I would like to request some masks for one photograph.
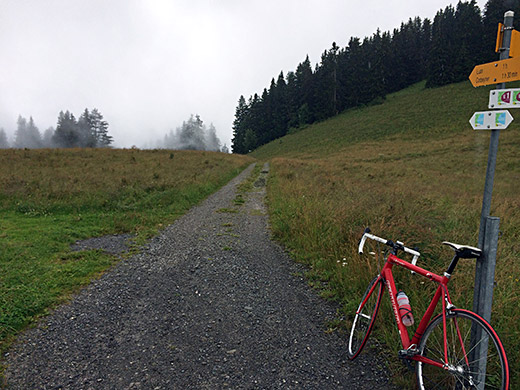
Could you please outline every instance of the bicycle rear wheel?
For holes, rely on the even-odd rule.
[[[355,314],[350,333],[348,347],[348,356],[352,361],[360,353],[364,346],[372,329],[379,307],[381,299],[383,286],[381,279],[377,275],[368,286]]]
[[[504,349],[498,336],[488,323],[479,316],[472,312],[460,309],[455,309],[446,317],[446,340],[448,355],[448,364],[443,368],[417,361],[416,368],[417,380],[420,389],[509,389],[509,369]],[[444,364],[444,339],[443,318],[440,314],[430,322],[419,344],[419,354],[430,359]],[[471,345],[471,331],[472,327],[479,330],[482,337],[475,344]],[[481,354],[477,353],[480,348]]]

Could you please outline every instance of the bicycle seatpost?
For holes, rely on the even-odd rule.
[[[457,265],[458,261],[460,258],[458,254],[456,253],[450,263],[446,272],[447,276],[450,277]]]

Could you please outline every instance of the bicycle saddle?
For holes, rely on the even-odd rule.
[[[478,248],[470,246],[465,245],[461,245],[445,241],[441,244],[447,245],[454,249],[456,253],[456,255],[460,258],[479,258],[482,252],[482,250]]]

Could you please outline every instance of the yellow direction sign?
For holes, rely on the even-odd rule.
[[[509,82],[520,80],[520,56],[507,59],[488,63],[475,66],[475,67],[469,77],[470,81],[474,87],[484,86],[494,84]]]
[[[509,57],[515,57],[520,55],[520,32],[513,29],[511,32],[511,39],[509,51]],[[495,52],[500,52],[503,43],[504,25],[499,22],[498,27]]]

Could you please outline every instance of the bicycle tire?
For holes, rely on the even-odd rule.
[[[348,356],[351,361],[356,358],[362,350],[368,338],[373,327],[374,322],[377,315],[381,300],[383,288],[383,283],[379,276],[377,276],[369,284],[360,302],[353,321],[349,337],[348,350]],[[374,286],[376,282],[379,286]]]
[[[447,315],[446,324],[446,340],[448,351],[449,366],[443,368],[421,362],[416,362],[416,373],[419,389],[498,389],[507,390],[509,386],[509,369],[506,354],[499,337],[493,329],[483,318],[472,312],[461,309],[454,309]],[[418,350],[420,355],[439,362],[444,362],[444,332],[442,315],[440,314],[432,320],[426,329],[419,343]],[[485,349],[485,340],[488,339],[487,354],[487,365],[483,368],[478,366],[478,357],[469,357],[474,354],[475,347],[470,346],[471,330],[473,326],[481,331],[482,337],[477,345]],[[457,326],[460,332],[460,338],[457,332]],[[485,368],[485,375],[480,374]]]

